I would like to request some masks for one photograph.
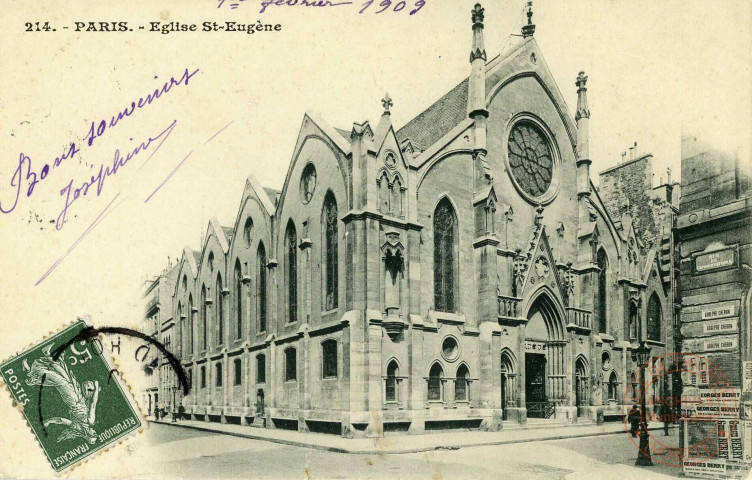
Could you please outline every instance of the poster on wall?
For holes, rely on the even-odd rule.
[[[685,425],[683,471],[688,476],[703,478],[721,478],[726,476],[728,467],[733,466],[733,470],[747,469],[752,461],[752,452],[749,447],[752,434],[752,422],[744,422],[734,419],[722,419],[714,421],[704,421],[686,420]]]

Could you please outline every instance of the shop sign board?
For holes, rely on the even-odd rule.
[[[738,350],[738,337],[734,336],[715,336],[717,337],[695,339],[689,338],[684,341],[684,351],[694,353],[719,351]]]

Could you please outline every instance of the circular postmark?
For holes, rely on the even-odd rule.
[[[680,468],[688,463],[701,463],[718,457],[727,458],[731,438],[739,433],[739,390],[733,388],[729,378],[718,365],[701,355],[675,352],[660,356],[652,357],[635,371],[624,392],[624,406],[630,409],[623,418],[623,422],[632,442],[640,454],[659,464]],[[664,423],[664,428],[673,423],[684,423],[684,433],[681,444],[674,444],[675,437],[657,435],[649,429],[651,423]],[[680,394],[677,385],[682,385]]]

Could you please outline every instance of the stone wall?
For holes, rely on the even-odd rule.
[[[659,233],[659,225],[653,210],[652,181],[653,171],[652,164],[653,156],[649,154],[637,158],[600,172],[600,180],[599,193],[612,219],[618,221],[627,210],[632,215],[634,226],[640,237],[645,241],[656,238]],[[627,209],[627,199],[630,205]]]

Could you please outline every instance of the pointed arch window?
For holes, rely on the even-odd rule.
[[[631,394],[632,400],[629,402],[632,403],[639,401],[640,397],[640,391],[638,383],[638,378],[636,372],[632,371],[630,376],[631,384]]]
[[[178,357],[185,349],[185,342],[186,344],[185,338],[186,334],[185,323],[185,316],[184,318],[182,303],[178,301],[178,317],[180,324],[180,329],[179,348]]]
[[[256,358],[256,379],[257,383],[265,383],[266,366],[265,359],[265,354],[259,354]]]
[[[194,347],[194,328],[195,316],[194,312],[192,296],[189,295],[188,308],[188,317],[189,321],[188,336],[188,352],[192,354]]]
[[[604,249],[600,248],[597,252],[597,265],[599,269],[598,280],[598,285],[596,303],[596,313],[598,320],[599,333],[607,333],[607,288],[608,260]]]
[[[656,293],[653,293],[649,300],[647,310],[647,331],[649,340],[657,341],[661,341],[661,335],[662,313],[660,303]]]
[[[233,385],[238,386],[242,384],[242,364],[240,358],[236,358],[233,362],[234,370],[234,378]]]
[[[285,360],[285,381],[297,381],[297,367],[296,363],[297,359],[297,353],[295,347],[291,347],[284,350]]]
[[[297,320],[297,292],[298,288],[297,283],[297,237],[294,225],[291,220],[288,224],[285,239],[286,253],[285,272],[287,286],[288,320],[289,324]]]
[[[201,344],[201,350],[207,349],[207,306],[206,302],[207,298],[206,293],[206,289],[205,285],[202,285],[200,302],[201,300],[201,311],[200,320],[202,323],[201,327],[202,331]]]
[[[258,328],[259,332],[265,332],[267,323],[267,287],[266,255],[263,243],[259,243],[257,254],[257,277],[256,308],[258,319]]]
[[[618,386],[618,382],[617,377],[615,372],[612,372],[609,379],[608,386],[608,400],[616,400],[617,398]]]
[[[332,193],[328,191],[324,204],[323,213],[324,235],[324,249],[325,285],[325,310],[331,310],[337,308],[338,304],[338,213],[336,201]]]
[[[639,320],[637,303],[630,301],[629,306],[629,315],[628,319],[629,325],[629,335],[631,340],[642,340],[638,338],[638,324]]]
[[[401,182],[399,177],[395,176],[391,189],[390,210],[391,214],[398,217],[403,217],[403,205],[404,189]]]
[[[386,172],[384,171],[377,181],[377,187],[379,195],[379,211],[384,214],[389,214],[390,190],[388,177]]]
[[[456,374],[455,383],[455,401],[469,401],[469,371],[468,367],[464,364],[459,366]]]
[[[443,401],[443,369],[439,363],[435,363],[431,368],[429,372],[429,376],[427,380],[428,386],[428,396],[427,394],[428,401]]]
[[[216,297],[215,320],[217,327],[217,345],[222,345],[224,338],[224,323],[223,292],[221,280],[221,276],[218,275],[217,277],[215,293]]]
[[[454,312],[456,308],[457,242],[457,224],[455,212],[449,200],[445,198],[437,205],[434,216],[434,307],[436,311]]]
[[[337,341],[333,339],[329,339],[322,342],[322,378],[336,378],[338,375],[338,364],[337,345]]]
[[[234,271],[234,282],[235,314],[235,339],[239,339],[242,338],[242,321],[243,293],[242,274],[239,260],[236,260]]]
[[[399,402],[398,380],[399,374],[399,367],[396,360],[392,360],[387,367],[387,373],[385,381],[385,400],[388,402]]]

